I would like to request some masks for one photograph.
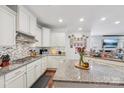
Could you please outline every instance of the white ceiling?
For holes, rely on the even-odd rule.
[[[46,5],[48,6],[42,5],[29,5],[25,6],[37,16],[40,23],[49,25],[50,27],[55,28],[66,28],[70,31],[78,31],[78,28],[81,27],[83,28],[82,31],[92,31],[92,35],[98,34],[96,35],[103,34],[124,34],[124,6],[98,6],[88,5],[90,6],[82,5],[83,6],[77,5],[66,5],[68,6],[62,5]],[[60,18],[64,19],[63,20],[63,23],[59,23],[58,20]],[[102,21],[99,19],[103,17],[106,17],[106,20],[104,21]],[[121,23],[117,25],[114,24],[115,21],[120,21]],[[79,21],[80,18],[84,17],[84,21],[82,22]]]

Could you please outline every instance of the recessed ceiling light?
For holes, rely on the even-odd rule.
[[[120,24],[120,21],[116,21],[113,23],[117,24]]]
[[[80,27],[77,29],[80,31],[83,29]]]
[[[57,20],[61,23],[63,22],[63,19],[61,19]]]
[[[101,21],[105,21],[106,19],[106,17],[102,17],[101,20]]]
[[[80,22],[83,22],[84,20],[84,18],[80,18]]]

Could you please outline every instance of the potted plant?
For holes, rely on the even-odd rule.
[[[3,55],[1,56],[2,62],[0,66],[3,67],[10,65],[9,60],[10,62],[10,57],[7,53],[7,55]]]

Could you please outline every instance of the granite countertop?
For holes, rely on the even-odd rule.
[[[102,59],[104,58],[98,58],[100,59],[107,60],[120,62],[124,62],[124,60],[113,58],[106,58]]]
[[[65,54],[49,54],[49,56],[65,56]]]
[[[33,62],[45,56],[48,56],[46,55],[38,55],[40,56],[32,57],[28,57],[21,59],[17,59],[19,60],[12,61],[12,64],[8,66],[0,68],[0,76],[3,75],[7,74],[8,73],[21,67]]]
[[[111,84],[124,85],[124,67],[108,65],[101,64],[97,62],[89,62],[90,64],[90,70],[84,70],[76,68],[75,67],[75,63],[78,63],[78,61],[74,60],[69,60],[61,64],[57,70],[55,75],[53,79],[55,83],[56,82],[71,82],[84,83],[82,82],[86,83],[105,84]]]
[[[20,59],[12,61],[12,64],[6,67],[4,67],[0,68],[0,77],[1,75],[5,75],[5,74],[17,69],[28,64],[37,60],[43,57],[48,56],[66,56],[64,55],[52,55],[47,54],[43,55],[39,55],[35,57],[29,57],[31,56]]]
[[[105,58],[97,57],[87,56],[85,57],[89,57],[99,59],[106,60],[119,62],[123,62],[124,64],[124,60],[113,58]]]

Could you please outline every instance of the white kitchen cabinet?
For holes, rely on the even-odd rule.
[[[25,10],[27,9],[22,6],[18,6],[18,14],[17,12],[18,16],[17,15],[18,19],[18,26],[17,30],[20,31],[24,33],[30,34],[30,14],[28,10]]]
[[[21,68],[20,68],[9,73],[5,75],[5,88],[25,88],[26,86],[26,67],[25,66]]]
[[[18,13],[17,19],[17,23],[18,23],[17,27],[17,31],[20,31],[27,34],[31,35],[35,35],[36,28],[37,22],[36,16],[35,16],[28,10],[23,6],[18,6],[18,11],[17,15]]]
[[[48,68],[57,68],[58,67],[58,63],[56,59],[56,56],[49,56],[48,59]]]
[[[42,59],[42,63],[41,72],[42,74],[46,71],[47,67],[48,63],[47,65],[48,59],[48,57],[42,57],[41,61]]]
[[[16,13],[7,7],[5,6],[0,6],[0,46],[11,46],[15,45],[15,41],[16,27],[16,19],[15,21],[16,17]]]
[[[42,43],[43,45],[41,46],[45,47],[49,47],[50,45],[50,32],[51,34],[50,29],[46,28],[43,27],[42,30],[43,31],[42,34],[43,32],[42,37],[43,42]]]
[[[34,62],[27,65],[27,87],[31,87],[34,82],[35,82],[35,63]]]
[[[37,21],[36,22],[36,17],[34,15],[30,14],[30,33],[33,35],[35,35],[36,31]]]
[[[51,36],[50,43],[51,46],[65,46],[65,33],[63,32],[51,32]]]
[[[0,76],[0,88],[4,88],[4,76]]]
[[[42,40],[41,36],[42,38],[42,33],[40,28],[36,27],[35,34],[34,32],[36,40],[37,40],[39,41],[35,43],[36,48],[37,47],[41,47],[42,45],[42,41],[40,40]]]
[[[36,77],[35,78],[36,80],[40,77],[42,73],[41,74],[42,70],[42,69],[41,65],[42,67],[41,62],[43,60],[40,59],[36,61],[35,69],[36,73],[35,71],[36,76],[35,74]]]
[[[48,56],[48,68],[57,68],[55,69],[59,68],[60,65],[61,67],[61,63],[62,65],[65,61],[65,56]]]
[[[35,83],[37,79],[41,76],[42,72],[41,74],[42,70],[42,69],[41,65],[42,67],[41,62],[43,60],[40,59],[35,61],[34,62],[27,65],[27,87],[31,87],[33,84],[34,83]]]

